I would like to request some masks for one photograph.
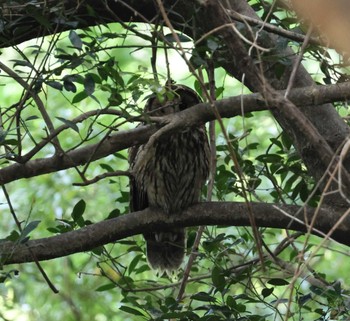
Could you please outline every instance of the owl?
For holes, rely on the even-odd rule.
[[[201,191],[206,182],[209,172],[209,145],[205,125],[201,125],[183,129],[162,140],[156,140],[145,148],[146,144],[132,147],[129,151],[129,160],[132,177],[130,183],[130,211],[137,211],[147,208],[161,209],[167,215],[181,215],[182,211],[191,205],[200,202]],[[152,231],[143,234],[146,241],[147,258],[150,266],[154,269],[160,271],[173,272],[179,268],[184,258],[186,238],[186,232],[184,228],[170,228],[163,231]],[[160,100],[155,95],[148,99],[145,108],[145,113],[152,116],[160,116],[172,114],[181,111],[197,104],[201,101],[198,95],[190,88],[182,85],[171,85],[166,89],[166,93]]]

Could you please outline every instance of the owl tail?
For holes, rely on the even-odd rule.
[[[155,270],[170,272],[177,270],[180,266],[183,261],[185,250],[186,233],[185,229],[179,228],[161,232],[154,232],[144,235],[145,239],[147,243],[147,258],[149,263],[151,267]]]

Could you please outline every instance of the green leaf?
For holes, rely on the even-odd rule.
[[[226,302],[227,306],[231,308],[231,309],[235,309],[237,305],[236,300],[232,297],[234,296],[228,295],[227,300],[226,298]]]
[[[275,286],[282,286],[289,285],[289,282],[284,279],[276,278],[272,278],[274,279],[270,279],[267,283]]]
[[[112,106],[119,106],[123,101],[123,97],[118,93],[119,92],[113,91],[108,99],[109,104]]]
[[[247,308],[246,305],[242,304],[237,304],[236,309],[238,312],[243,313],[245,312]]]
[[[304,180],[303,180],[297,185],[300,185],[300,192],[299,190],[300,199],[304,202],[308,199],[309,195],[308,187]]]
[[[71,92],[75,93],[77,89],[74,83],[71,81],[67,79],[65,79],[63,85],[66,90]]]
[[[224,289],[226,285],[226,281],[224,275],[222,274],[222,270],[217,267],[214,267],[212,271],[212,281],[214,285],[220,292]]]
[[[143,255],[138,255],[136,256],[135,256],[133,260],[130,263],[128,269],[128,273],[131,274],[134,270],[140,260],[142,256]]]
[[[130,314],[134,314],[133,315],[145,317],[145,316],[140,310],[126,306],[121,306],[119,309]]]
[[[42,221],[38,220],[36,220],[28,223],[22,231],[20,237],[20,242],[24,243],[25,242],[29,239],[28,235],[35,229],[36,229],[39,224]]]
[[[99,256],[103,254],[104,252],[104,247],[102,246],[98,246],[100,247],[97,247],[91,250],[91,252]]]
[[[111,39],[120,38],[124,36],[122,35],[110,32],[105,32],[101,34],[103,35],[101,36]]]
[[[2,143],[5,145],[9,145],[16,146],[18,145],[18,141],[15,139],[7,139]]]
[[[314,312],[320,315],[324,316],[326,313],[323,309],[319,308],[317,309],[315,309]]]
[[[106,67],[99,67],[98,66],[97,71],[99,75],[103,80],[107,80],[108,78],[109,73],[108,72],[108,68]]]
[[[193,245],[197,234],[196,231],[188,231],[186,246],[188,248],[192,248]]]
[[[103,285],[97,288],[95,291],[100,292],[107,291],[113,289],[115,289],[116,286],[112,283],[108,283],[108,284]]]
[[[83,100],[88,97],[87,93],[84,91],[81,92],[77,94],[73,97],[72,102],[74,104],[79,102]]]
[[[22,66],[26,67],[33,68],[33,66],[30,62],[25,60],[21,60],[13,59],[14,60],[9,60],[15,62],[13,66],[14,67],[18,66]]]
[[[182,42],[190,42],[193,40],[187,36],[183,34],[176,33],[177,36],[181,43]],[[163,37],[169,42],[176,42],[177,40],[175,36],[171,33],[172,34],[167,34]]]
[[[82,49],[83,43],[81,39],[77,33],[73,30],[72,29],[69,33],[69,39],[74,47],[80,50]]]
[[[143,264],[141,267],[137,268],[137,274],[140,274],[146,271],[150,271],[150,268],[148,264]]]
[[[86,203],[82,198],[74,207],[71,216],[74,222],[78,222],[81,221],[86,208]],[[79,222],[78,224],[80,225]]]
[[[218,87],[217,89],[216,87],[215,93],[215,97],[218,98],[219,98],[220,94],[221,96],[225,89],[225,87]]]
[[[79,133],[79,129],[76,123],[73,122],[64,118],[60,117],[55,117],[59,120],[75,131],[78,133]]]
[[[53,234],[60,233],[61,233],[60,229],[59,229],[55,227],[51,227],[47,228],[47,231],[51,232],[49,233],[55,233]]]
[[[271,295],[274,290],[273,286],[272,288],[266,288],[262,289],[261,293],[264,298],[269,297],[267,296]]]
[[[114,170],[110,165],[106,164],[100,164],[100,167],[107,171],[108,172],[114,172]]]
[[[87,95],[90,96],[94,93],[95,89],[95,82],[91,74],[87,74],[85,77],[84,82],[84,88]]]
[[[33,115],[28,117],[24,120],[27,121],[39,119],[39,117],[35,115]]]
[[[20,235],[17,231],[13,230],[12,232],[11,230],[10,236],[9,234],[6,238],[6,240],[14,242],[20,239]]]
[[[126,87],[125,86],[124,80],[122,76],[121,76],[119,71],[115,69],[110,69],[110,73],[112,78],[116,83],[118,85],[122,88]]]
[[[61,91],[63,89],[63,85],[59,82],[55,81],[46,81],[45,83],[49,86],[53,88]]]
[[[308,293],[308,294],[300,296],[298,299],[298,304],[300,305],[304,305],[304,304],[312,299],[312,297],[311,293]]]
[[[191,299],[194,300],[206,302],[214,302],[217,300],[214,297],[205,292],[199,292],[191,296]]]
[[[260,161],[264,163],[278,163],[282,161],[283,159],[280,155],[274,154],[264,154],[256,157],[256,160]]]
[[[283,132],[281,136],[281,139],[283,144],[285,148],[289,150],[290,149],[292,145],[292,141],[290,137],[284,132]]]
[[[113,155],[118,158],[124,160],[128,160],[128,158],[121,153],[119,152],[115,153]]]
[[[109,214],[107,218],[108,219],[114,218],[119,216],[120,215],[120,211],[117,207],[116,209],[112,210]]]

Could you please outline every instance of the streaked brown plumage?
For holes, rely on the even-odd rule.
[[[209,147],[205,125],[189,128],[173,134],[165,141],[156,141],[145,149],[146,145],[136,146],[129,150],[129,160],[133,178],[130,183],[131,193],[130,207],[132,211],[137,211],[148,207],[159,208],[169,215],[181,215],[182,210],[199,201],[202,188],[207,178],[209,170]],[[152,268],[163,271],[174,271],[181,265],[184,255],[186,235],[185,228],[174,228],[167,231],[159,231],[144,234],[147,245],[147,258]],[[186,109],[200,102],[198,95],[191,89],[185,86],[177,85],[172,85],[167,94],[161,102],[155,96],[150,98],[144,110],[154,116],[166,115]]]

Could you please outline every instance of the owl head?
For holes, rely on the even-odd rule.
[[[155,116],[162,116],[167,115],[178,112],[193,106],[201,102],[201,99],[197,93],[189,87],[182,85],[172,84],[164,87],[165,90],[160,94],[153,94],[148,100],[145,107],[145,111],[150,115]]]

